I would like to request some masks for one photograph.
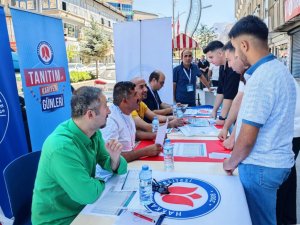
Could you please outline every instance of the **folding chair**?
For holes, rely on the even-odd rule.
[[[3,173],[6,187],[9,199],[12,212],[15,219],[14,225],[31,225],[31,210],[33,190],[39,161],[41,152],[37,151],[22,156],[18,158],[13,161],[4,169]]]

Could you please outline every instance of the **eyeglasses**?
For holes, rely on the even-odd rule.
[[[172,185],[172,183],[167,185],[160,184],[154,179],[153,178],[152,185],[152,190],[153,192],[157,192],[161,194],[170,194],[170,192],[168,188],[168,187]]]

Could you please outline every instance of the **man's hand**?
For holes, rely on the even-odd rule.
[[[151,145],[150,145],[146,147],[145,147],[144,151],[145,149],[145,156],[157,156],[162,150],[162,148],[160,144],[153,144]]]
[[[120,160],[120,155],[122,151],[123,147],[121,143],[114,139],[110,140],[106,143],[106,148],[111,157],[111,167],[114,172],[119,166]]]
[[[213,110],[210,116],[215,119],[217,115],[217,112],[214,110]]]
[[[226,140],[228,132],[228,130],[224,128],[220,131],[220,132],[218,136],[219,139],[223,141]]]
[[[223,168],[227,174],[228,175],[232,175],[234,171],[236,168],[236,166],[231,165],[230,160],[231,159],[225,159],[223,163]]]
[[[216,121],[216,125],[220,125],[223,126],[225,124],[225,120],[223,120],[217,119]]]
[[[179,127],[184,126],[184,120],[181,118],[176,118],[174,119],[168,123],[168,127],[171,128],[169,127],[174,128],[175,128]]]
[[[234,146],[235,140],[233,139],[235,138],[231,136],[223,142],[223,146],[227,149],[228,149],[232,150]]]

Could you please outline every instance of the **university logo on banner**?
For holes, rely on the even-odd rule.
[[[170,194],[161,194],[157,192],[153,192],[153,203],[146,207],[152,211],[163,213],[169,218],[176,219],[189,219],[203,216],[210,213],[217,208],[220,203],[221,199],[220,193],[216,187],[206,181],[194,178],[184,177],[177,177],[173,178],[170,178],[159,181],[158,183],[170,187],[168,187]]]
[[[13,66],[11,51],[9,44],[9,42],[5,16],[3,7],[0,6],[0,63],[0,127],[0,201],[0,206],[6,217],[11,217],[12,215],[5,185],[4,178],[2,175],[5,168],[9,163],[18,157],[28,152],[27,145],[19,100],[14,69]]]
[[[63,28],[61,19],[46,16],[17,9],[11,9],[11,11],[19,56],[21,73],[30,133],[32,147],[33,151],[41,150],[43,143],[47,137],[56,127],[59,123],[71,117],[70,106],[71,94],[70,81],[68,72],[65,42]]]

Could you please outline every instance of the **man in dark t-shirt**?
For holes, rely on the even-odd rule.
[[[209,81],[208,77],[208,73],[209,67],[210,65],[208,61],[206,60],[204,55],[202,55],[202,56],[198,63],[198,67],[207,80]],[[203,89],[204,87],[204,86],[201,82],[200,84],[200,89]]]
[[[219,41],[211,41],[208,45],[204,50],[204,52],[207,56],[208,60],[215,65],[220,66],[219,71],[219,79],[218,84],[217,95],[215,101],[213,110],[211,116],[215,119],[217,115],[217,111],[221,104],[223,104],[222,108],[221,113],[216,122],[219,125],[224,125],[226,118],[231,106],[233,100],[238,91],[238,87],[240,79],[240,74],[238,74],[228,67],[226,59],[223,48],[224,44]]]
[[[150,74],[149,79],[149,86],[147,86],[148,92],[147,98],[143,99],[143,101],[148,107],[151,110],[155,113],[159,115],[168,115],[172,113],[172,106],[166,103],[162,102],[158,93],[158,92],[164,85],[165,80],[165,76],[161,71],[155,70]]]

